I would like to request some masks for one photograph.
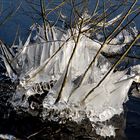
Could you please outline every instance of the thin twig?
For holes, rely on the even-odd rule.
[[[69,60],[67,65],[66,70],[62,84],[59,92],[58,95],[57,100],[56,98],[55,104],[60,100],[62,93],[63,90],[65,86],[67,78],[67,76],[70,64],[75,53],[77,46],[78,42],[79,42],[82,28],[83,20],[81,20],[81,23],[79,31],[77,37],[74,48],[73,49],[72,53]]]
[[[86,95],[85,97],[81,102],[81,104],[85,102],[85,101],[94,90],[101,85],[101,84],[106,78],[109,74],[110,72],[116,68],[116,66],[120,64],[121,61],[122,63],[122,61],[128,53],[132,47],[140,37],[140,33],[139,33],[128,47],[127,49],[123,54],[118,60],[117,62],[113,64],[113,65],[110,69],[100,81],[96,86],[97,87],[92,88]]]

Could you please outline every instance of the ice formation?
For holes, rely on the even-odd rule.
[[[101,54],[99,55],[93,64],[89,67],[95,56],[97,52],[100,48],[103,43],[99,40],[91,39],[84,34],[80,34],[78,42],[76,44],[74,38],[76,39],[78,35],[78,31],[76,29],[72,29],[73,31],[73,35],[69,29],[65,31],[58,27],[52,26],[53,27],[48,26],[46,31],[47,35],[47,42],[44,38],[44,30],[41,26],[37,25],[33,28],[38,30],[35,37],[34,36],[35,43],[30,44],[31,34],[23,46],[21,42],[18,47],[13,46],[10,50],[6,45],[2,44],[1,47],[2,57],[9,76],[13,81],[18,80],[20,84],[17,88],[17,95],[19,96],[21,92],[25,94],[27,98],[32,95],[37,94],[42,94],[46,89],[48,92],[43,102],[43,106],[44,110],[42,114],[44,118],[50,119],[51,120],[58,121],[64,118],[79,122],[83,119],[87,117],[94,124],[108,120],[112,118],[116,114],[121,114],[123,110],[123,104],[127,99],[127,94],[130,87],[133,81],[137,78],[136,81],[140,78],[137,76],[139,71],[134,68],[133,75],[126,75],[127,71],[121,71],[113,72],[113,69],[110,73],[103,81],[98,87],[98,84],[111,67],[111,62]],[[133,39],[133,35],[128,32],[127,30],[123,30],[119,35],[110,42],[102,51],[106,53],[116,53],[119,51],[121,51],[124,46]],[[96,130],[97,134],[104,136],[104,137],[113,135],[115,137],[115,128],[112,126],[102,126],[102,128],[97,128]],[[49,115],[52,110],[55,110],[54,114]],[[12,48],[16,48],[16,54]],[[50,83],[50,86],[47,85]]]
[[[0,138],[4,140],[4,139],[7,140],[15,140],[17,138],[12,135],[4,134],[0,134]]]

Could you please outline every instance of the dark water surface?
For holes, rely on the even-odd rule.
[[[22,41],[24,41],[27,37],[28,36],[30,31],[29,29],[32,24],[37,22],[38,23],[42,23],[42,22],[40,18],[32,9],[26,1],[34,2],[37,4],[38,4],[40,0],[0,0],[0,39],[7,43],[8,44],[12,44],[12,43],[15,38],[17,30],[19,32],[18,36],[19,35]],[[70,15],[70,9],[71,9],[68,4],[61,9],[64,14],[66,15]],[[94,8],[96,1],[97,0],[89,0],[89,6],[92,10]],[[57,15],[54,13],[53,13],[49,16],[49,20],[55,21],[57,19]],[[135,19],[138,28],[140,28],[140,23],[139,25],[140,19],[140,18],[136,18],[136,21]],[[18,10],[17,11],[17,12],[12,15],[13,16],[9,18],[8,13]],[[57,6],[59,2],[61,1],[59,0],[52,0]],[[1,24],[5,17],[8,17],[5,24]],[[35,8],[40,11],[40,6],[37,6],[36,4]],[[138,0],[137,6],[140,5],[140,0]],[[53,7],[52,5],[48,5],[47,8]],[[46,4],[47,4],[49,0],[46,0]],[[125,9],[121,9],[119,10],[123,10]],[[113,0],[116,1],[118,0]],[[2,10],[2,14],[1,12]]]

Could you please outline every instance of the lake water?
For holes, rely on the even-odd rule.
[[[40,16],[33,11],[26,0],[4,0],[0,1],[0,39],[9,44],[11,44],[15,38],[17,31],[18,30],[21,40],[24,41],[28,36],[30,32],[30,30],[29,29],[32,24],[38,22],[36,23],[41,23],[41,21]],[[6,16],[7,17],[8,14],[13,11],[17,11],[16,10],[18,11],[12,15],[12,17],[8,18],[8,19],[5,23],[1,25],[1,24]],[[37,6],[39,4],[39,0],[29,0],[30,2],[34,2],[37,4],[35,7],[39,12],[40,10],[40,6]],[[56,16],[54,15],[52,15],[48,18],[55,21]],[[57,4],[61,2],[56,1],[58,0],[53,0],[54,2],[54,4],[59,5]],[[46,0],[46,2],[47,4],[49,0]],[[68,13],[67,9],[65,12],[66,13]],[[50,5],[49,8],[51,7]],[[1,12],[2,10],[2,14]],[[18,7],[18,10],[17,9]]]
[[[29,30],[30,27],[33,23],[37,22],[41,23],[41,21],[39,18],[37,14],[35,14],[29,5],[26,1],[34,2],[38,4],[39,0],[1,0],[0,3],[0,39],[4,41],[5,43],[10,44],[12,43],[16,35],[17,30],[18,30],[21,40],[24,41],[27,37],[28,36],[30,31]],[[16,13],[10,18],[8,19],[4,25],[1,25],[2,22],[6,16],[7,16],[9,12],[15,11],[20,5],[20,7]],[[67,4],[62,10],[66,15],[70,14],[70,8]],[[92,7],[94,7],[96,0],[90,0],[90,4],[88,4]],[[56,20],[57,16],[53,13],[49,18],[52,20]],[[51,0],[55,3],[53,4],[57,4],[61,1],[59,0]],[[138,17],[136,20],[136,22],[139,28],[140,26],[138,23],[140,21]],[[39,11],[40,9],[40,7],[38,6],[36,6]],[[46,2],[47,4],[49,0],[46,0]],[[140,0],[139,0],[138,5],[140,4]],[[31,17],[32,14],[32,19]],[[49,9],[49,6],[48,7]]]

